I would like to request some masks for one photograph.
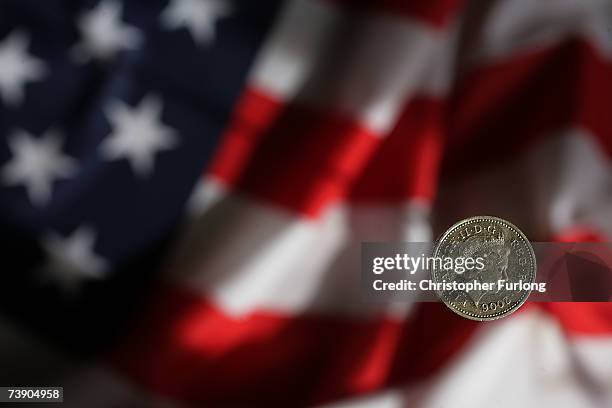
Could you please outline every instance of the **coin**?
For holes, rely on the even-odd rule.
[[[532,246],[524,234],[515,226],[509,222],[493,216],[477,216],[460,221],[449,228],[440,238],[436,244],[433,254],[435,258],[452,259],[454,267],[447,268],[435,263],[432,269],[432,281],[436,283],[444,283],[443,290],[436,291],[441,300],[454,312],[466,318],[474,320],[492,320],[504,317],[516,311],[528,298],[536,275],[536,259]],[[472,259],[471,269],[456,267],[461,264],[460,258]],[[473,289],[468,289],[471,284]]]

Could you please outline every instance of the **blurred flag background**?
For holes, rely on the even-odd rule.
[[[438,303],[375,304],[364,302],[359,294],[361,241],[430,241],[458,219],[474,215],[496,215],[515,223],[534,241],[608,241],[612,232],[612,0],[498,0],[494,1],[194,0],[3,0],[0,4],[0,338],[1,385],[64,385],[66,406],[109,407],[325,406],[342,407],[607,407],[612,406],[612,303],[530,303],[506,319],[483,323],[462,319]]]

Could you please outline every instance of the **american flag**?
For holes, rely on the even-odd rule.
[[[0,238],[2,280],[0,284],[0,385],[64,386],[65,407],[196,407],[315,406],[338,407],[612,407],[612,303],[528,303],[509,318],[483,323],[466,320],[435,303],[367,303],[360,294],[360,243],[367,241],[430,241],[462,217],[485,214],[507,218],[535,241],[609,241],[612,230],[612,0],[377,1],[307,0],[3,0],[0,6]]]

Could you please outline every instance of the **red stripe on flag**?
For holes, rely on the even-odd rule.
[[[356,203],[369,202],[402,202],[409,198],[417,197],[433,200],[438,184],[438,169],[440,162],[444,127],[443,123],[444,105],[442,101],[433,98],[423,97],[417,97],[407,105],[392,132],[383,142],[351,190],[349,200]]]
[[[410,197],[433,198],[437,184],[437,174],[441,150],[443,103],[431,97],[418,97],[408,104],[392,132],[377,149],[379,139],[347,118],[317,113],[315,109],[302,106],[289,108],[263,93],[251,88],[246,90],[237,106],[235,115],[210,168],[210,172],[227,184],[261,199],[270,200],[273,204],[286,206],[293,210],[313,215],[330,202],[341,197],[350,188],[349,200],[357,202],[400,201]],[[350,186],[355,177],[358,182]],[[368,160],[374,150],[376,154]]]
[[[612,333],[612,303],[605,303],[601,302],[593,303],[586,302],[582,303],[572,302],[569,303],[552,302],[541,304],[542,309],[553,315],[562,327],[564,331],[574,334],[592,335],[599,336],[610,336]],[[553,237],[553,241],[564,242],[606,242],[605,236],[593,230],[581,228],[573,228]]]
[[[283,103],[251,87],[247,87],[238,102],[232,119],[222,139],[208,171],[230,186],[234,185],[243,173],[247,164],[260,142],[270,130],[281,113],[284,107]]]
[[[511,157],[521,152],[542,138],[557,130],[572,127],[583,127],[595,135],[605,150],[612,155],[612,122],[608,120],[608,107],[612,105],[612,63],[601,56],[589,43],[576,40],[522,56],[514,56],[508,61],[473,70],[460,80],[449,99],[449,135],[445,150],[443,171],[454,174],[487,167],[503,158]]]
[[[263,94],[252,89],[244,95],[238,107],[233,121],[212,167],[212,173],[241,192],[309,216],[315,216],[330,203],[340,199],[368,160],[380,141],[379,137],[347,116],[296,103],[283,106]]]
[[[572,335],[604,336],[609,337],[612,335],[612,303],[580,303],[570,302],[562,303],[552,302],[539,304],[541,308],[553,316],[560,325],[564,331]]]
[[[417,20],[437,28],[442,28],[448,25],[449,20],[456,15],[464,6],[466,0],[440,0],[418,1],[392,0],[326,0],[333,3],[338,6],[349,10],[353,10],[369,14],[377,12],[383,12],[406,18]]]
[[[441,0],[419,1],[391,0],[381,0],[376,2],[378,7],[384,11],[402,16],[410,17],[424,20],[433,25],[439,28],[446,26],[451,18],[458,14],[465,4],[465,0]]]

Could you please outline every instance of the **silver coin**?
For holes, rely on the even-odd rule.
[[[436,291],[441,300],[453,311],[466,318],[480,321],[497,319],[508,315],[517,310],[527,299],[536,276],[536,259],[532,246],[524,234],[515,226],[509,222],[499,218],[490,216],[477,216],[460,221],[448,229],[437,242],[433,255],[444,260],[452,259],[454,262],[450,268],[442,262],[433,264],[431,280],[437,284],[442,283],[442,289]],[[457,266],[471,258],[469,265]],[[473,290],[467,290],[471,284]]]

